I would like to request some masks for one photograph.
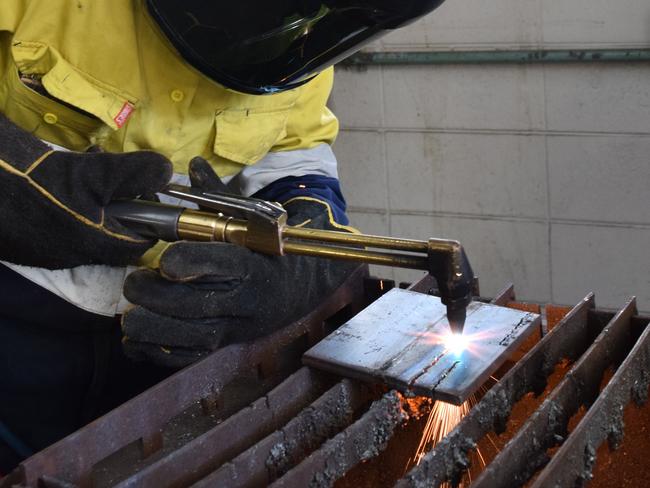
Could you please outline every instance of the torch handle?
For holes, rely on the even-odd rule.
[[[105,209],[105,217],[111,218],[117,221],[125,227],[147,238],[164,240],[170,242],[179,240],[178,231],[178,223],[184,208],[153,202],[137,200],[124,200],[110,203]]]

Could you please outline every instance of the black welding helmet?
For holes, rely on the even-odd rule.
[[[272,93],[293,88],[307,81],[321,71],[357,51],[368,43],[392,30],[414,21],[435,9],[443,0],[251,0],[147,0],[149,12],[184,59],[208,77],[229,88],[246,93],[257,94]]]

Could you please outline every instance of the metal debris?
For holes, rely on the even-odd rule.
[[[397,392],[392,391],[373,403],[369,410],[355,423],[332,439],[328,441],[317,451],[272,485],[274,488],[305,486],[316,488],[323,488],[330,487],[349,470],[359,463],[374,457],[381,451],[385,449],[396,428],[406,421],[408,417],[402,407],[402,400]]]
[[[334,386],[311,405],[304,409],[281,429],[258,442],[253,446],[200,481],[194,487],[227,486],[232,488],[250,486],[266,486],[284,474],[301,461],[312,451],[352,422],[354,413],[371,397],[367,388],[345,380]]]

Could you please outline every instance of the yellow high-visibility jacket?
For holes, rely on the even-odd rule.
[[[248,165],[253,165],[269,152],[308,149],[334,140],[338,130],[337,120],[325,105],[332,86],[332,69],[328,70],[306,85],[284,93],[261,96],[246,95],[223,88],[186,64],[165,38],[147,12],[143,0],[90,1],[86,0],[3,0],[0,9],[0,110],[18,125],[46,141],[74,150],[84,150],[92,144],[98,144],[108,151],[120,152],[147,149],[158,151],[171,159],[177,173],[185,173],[190,159],[199,155],[210,161],[220,176],[233,175]],[[64,104],[42,95],[24,84],[31,78],[39,82],[50,95]]]
[[[142,0],[2,0],[0,8],[0,111],[15,123],[46,142],[71,150],[83,151],[92,145],[100,145],[105,151],[122,152],[148,149],[160,152],[173,161],[175,173],[184,175],[191,157],[203,156],[222,178],[235,175],[243,180],[239,190],[250,195],[290,171],[293,164],[303,164],[300,175],[319,171],[329,176],[336,176],[336,161],[329,147],[338,133],[338,121],[325,105],[333,84],[333,70],[327,70],[302,87],[279,94],[255,96],[238,93],[220,86],[186,64],[163,35],[148,14]],[[47,271],[4,263],[24,276],[74,304],[91,312],[112,316],[125,306],[120,290],[128,270],[103,266],[88,266],[67,270]],[[147,259],[156,261],[153,249]],[[256,178],[241,178],[252,173]]]

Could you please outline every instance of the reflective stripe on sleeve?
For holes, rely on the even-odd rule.
[[[228,183],[233,190],[245,196],[250,196],[277,180],[289,176],[320,175],[329,177],[338,178],[337,161],[330,144],[321,144],[311,149],[296,150],[268,153],[264,158],[254,165],[246,167]]]

